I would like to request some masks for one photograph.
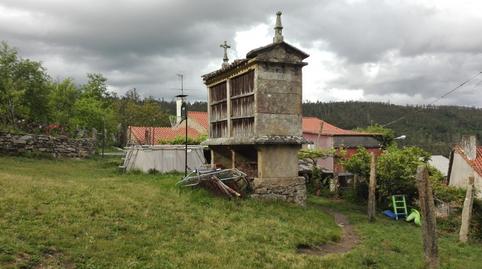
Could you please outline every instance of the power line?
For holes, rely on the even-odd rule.
[[[447,96],[451,94],[457,90],[473,80],[482,74],[482,71],[473,76],[469,79],[461,83],[461,84],[447,92],[432,102],[428,104],[430,106],[436,103]],[[407,115],[406,115],[397,119],[386,124],[382,125],[382,127],[385,127],[397,122],[407,117]],[[480,83],[481,82],[477,83],[480,84]]]

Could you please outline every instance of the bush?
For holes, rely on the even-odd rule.
[[[416,173],[417,167],[427,161],[429,157],[428,153],[417,147],[407,147],[400,149],[396,146],[389,146],[378,159],[377,166],[377,188],[380,201],[388,201],[388,199],[391,195],[400,194],[404,194],[409,202],[418,196],[416,184]]]
[[[356,152],[351,158],[347,159],[348,158],[343,158],[341,159],[341,163],[345,168],[348,171],[354,174],[356,174],[364,178],[368,178],[369,177],[370,169],[370,164],[371,158],[370,154],[366,148],[359,146],[361,147],[358,147]]]

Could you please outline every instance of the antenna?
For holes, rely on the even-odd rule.
[[[181,74],[177,74],[177,75],[180,79],[180,85],[181,95],[184,95],[183,80],[183,76],[185,75]]]

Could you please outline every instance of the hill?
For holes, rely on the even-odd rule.
[[[418,146],[434,154],[448,155],[453,145],[460,141],[462,135],[471,134],[477,135],[478,141],[482,141],[482,108],[455,106],[426,106],[396,105],[388,103],[372,102],[352,102],[311,102],[303,103],[303,115],[318,117],[341,128],[348,129],[362,128],[374,124],[386,125],[395,131],[397,136],[406,135],[407,139],[398,143],[402,145],[411,145]],[[190,104],[189,110],[206,111],[207,103],[203,102],[195,102]],[[166,108],[168,113],[175,114],[175,102],[160,101],[160,106]]]
[[[479,142],[482,137],[482,109],[478,108],[455,106],[403,106],[386,103],[368,102],[331,102],[327,103],[319,102],[309,102],[303,104],[303,114],[306,116],[315,116],[320,118],[345,129],[353,129],[359,127],[365,127],[372,124],[378,124],[383,125],[394,122],[386,126],[396,131],[396,135],[407,135],[406,141],[401,141],[401,145],[412,145],[419,146],[434,154],[448,155],[453,144],[459,142],[462,135],[469,134],[476,134]]]

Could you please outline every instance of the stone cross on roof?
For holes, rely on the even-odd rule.
[[[275,31],[275,35],[273,39],[273,43],[279,43],[283,42],[283,40],[282,29],[283,29],[281,21],[281,15],[282,15],[281,11],[279,11],[275,14],[277,15],[275,27],[274,26]]]
[[[223,68],[229,65],[228,61],[229,61],[227,54],[227,49],[232,47],[227,44],[227,41],[224,41],[224,44],[221,44],[220,47],[224,49],[224,53],[223,62],[222,66]]]

